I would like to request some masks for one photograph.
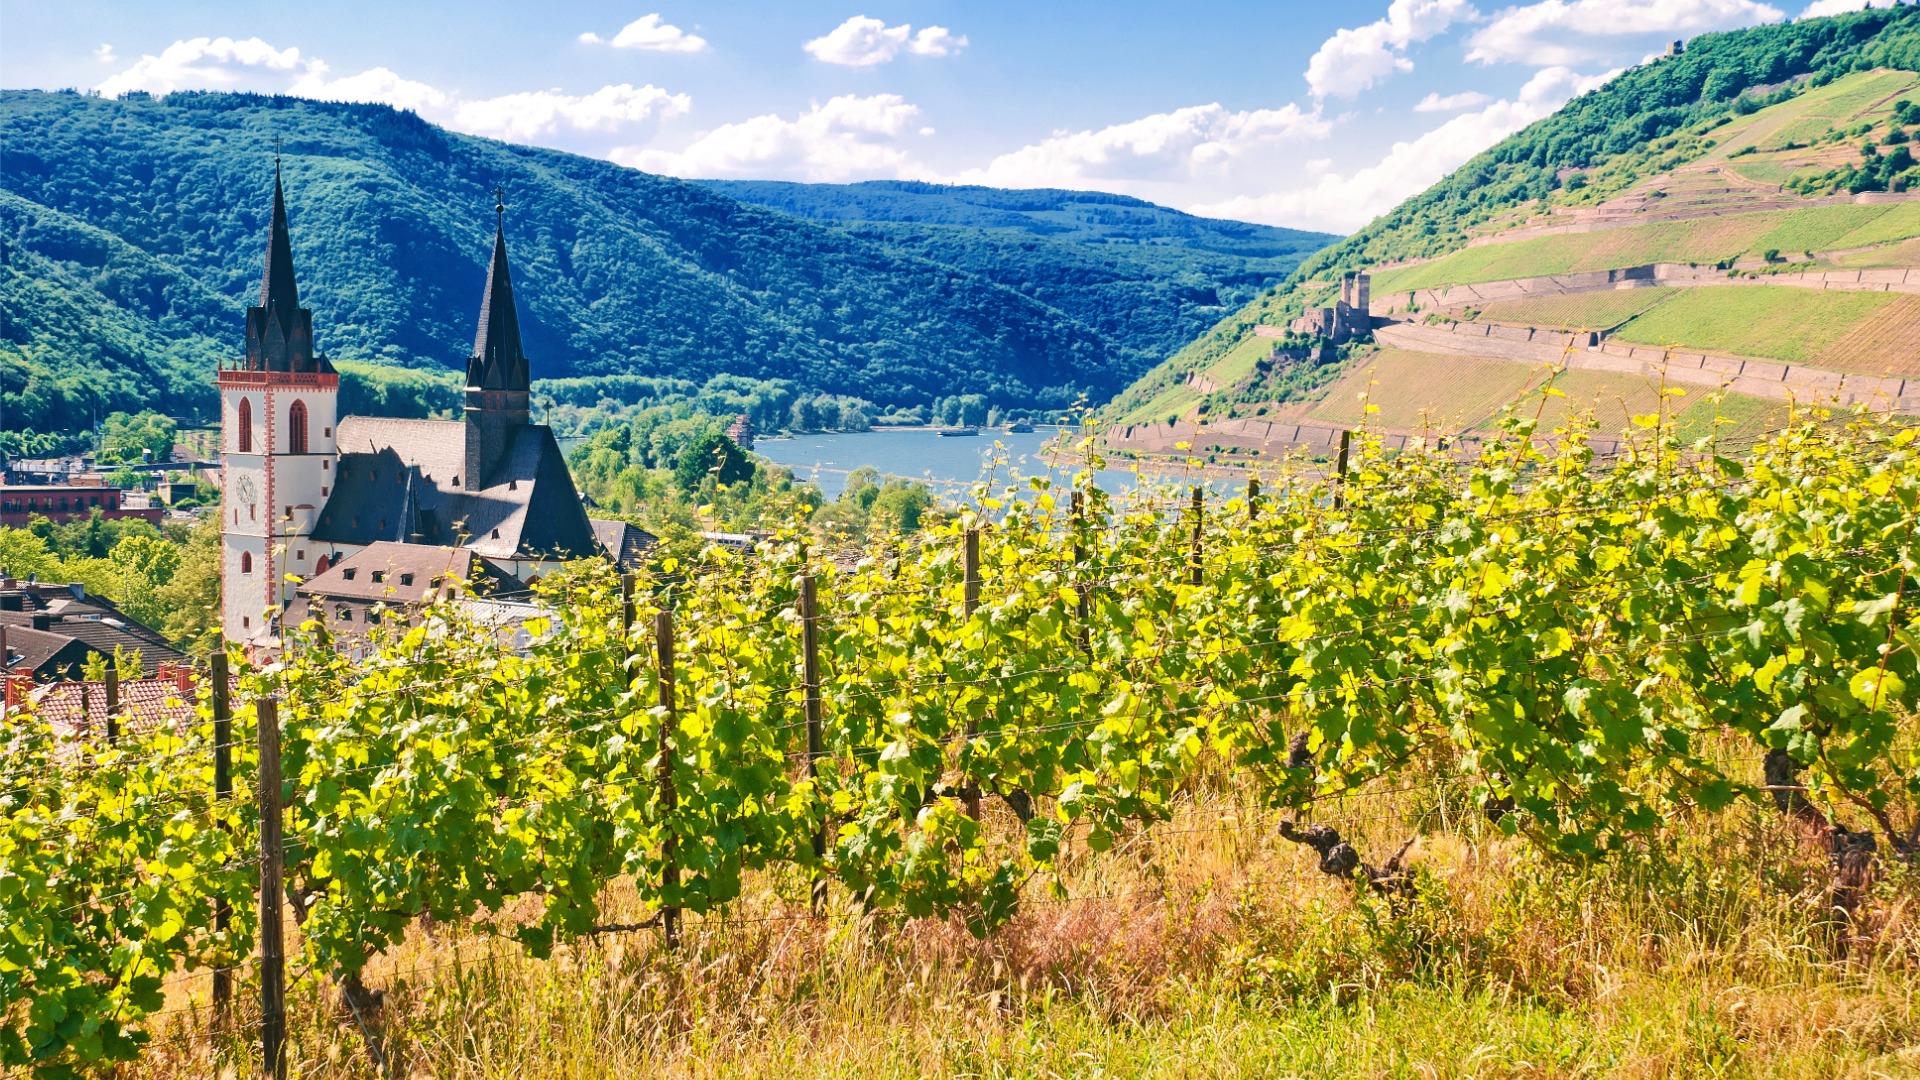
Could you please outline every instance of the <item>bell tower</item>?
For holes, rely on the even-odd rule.
[[[216,378],[222,401],[222,597],[224,634],[229,641],[268,645],[278,634],[280,616],[294,592],[288,575],[308,576],[320,552],[306,543],[333,483],[338,376],[328,360],[314,351],[311,311],[298,305],[279,156],[276,150],[273,203],[259,305],[246,309],[244,356],[234,364],[223,364]]]
[[[530,423],[530,370],[522,345],[504,238],[502,193],[496,189],[496,236],[477,328],[473,354],[468,363],[465,393],[465,463],[461,479],[464,490],[482,490],[498,462],[508,453],[517,429]]]

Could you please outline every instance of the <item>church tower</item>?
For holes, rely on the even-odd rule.
[[[328,360],[314,351],[310,309],[299,307],[279,162],[276,154],[273,204],[259,305],[246,309],[245,356],[234,365],[222,365],[217,381],[222,400],[223,519],[222,578],[223,626],[227,640],[265,645],[278,635],[280,615],[294,591],[288,576],[308,577],[319,554],[308,541],[333,482],[338,376]]]
[[[481,490],[503,457],[509,452],[518,429],[530,423],[530,377],[528,361],[523,351],[504,238],[504,208],[500,192],[496,191],[496,236],[465,386],[465,462],[460,485],[471,492]]]

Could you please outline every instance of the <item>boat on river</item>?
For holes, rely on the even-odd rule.
[[[970,427],[961,427],[959,428],[944,428],[936,430],[937,435],[942,438],[976,436],[980,434],[979,429]]]

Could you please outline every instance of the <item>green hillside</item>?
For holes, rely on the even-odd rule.
[[[958,267],[1038,300],[1091,327],[1145,367],[1164,359],[1221,318],[1287,278],[1305,257],[1339,239],[1336,235],[1198,217],[1126,196],[1054,189],[1012,190],[903,181],[875,181],[842,185],[760,181],[695,181],[742,201],[837,225],[899,253]]]
[[[1740,268],[1745,273],[1920,265],[1920,203],[1856,201],[1920,185],[1907,128],[1920,125],[1920,10],[1904,6],[1697,37],[1678,55],[1635,67],[1482,153],[1434,186],[1303,263],[1292,279],[1223,320],[1111,402],[1103,415],[1113,423],[1158,422],[1173,416],[1250,415],[1313,396],[1329,379],[1293,374],[1290,390],[1220,379],[1260,325],[1278,327],[1329,295],[1324,284],[1350,271],[1372,270],[1376,312],[1389,307],[1404,319],[1419,289],[1666,262]],[[1721,288],[1701,290],[1638,328],[1669,343],[1704,349],[1744,346],[1758,356],[1789,360],[1838,356],[1833,370],[1887,371],[1885,351],[1853,340],[1848,319],[1897,319],[1906,307],[1791,297],[1789,307],[1820,306],[1819,319],[1770,318],[1739,335],[1731,332],[1767,294]],[[1573,303],[1568,321],[1588,322],[1609,313]],[[1882,340],[1910,341],[1903,323],[1876,329]]]
[[[391,108],[209,92],[112,101],[70,93],[0,92],[0,372],[0,398],[7,427],[58,431],[84,427],[94,413],[148,406],[203,417],[212,404],[211,361],[239,348],[239,311],[257,285],[276,137],[283,142],[297,268],[322,349],[337,359],[436,369],[459,366],[469,348],[484,274],[494,185],[504,185],[523,329],[539,377],[661,376],[701,384],[719,373],[788,380],[803,392],[852,395],[888,408],[968,392],[1014,407],[1064,407],[1083,394],[1102,401],[1143,371],[1155,355],[1124,320],[1101,327],[972,271],[839,229],[744,204],[696,184],[645,174],[595,159],[458,135]],[[964,234],[940,247],[964,255]]]

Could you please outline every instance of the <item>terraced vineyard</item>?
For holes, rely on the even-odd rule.
[[[1865,373],[1877,373],[1890,358],[1876,341],[1857,338],[1856,329],[1872,319],[1906,326],[1915,312],[1914,297],[1874,292],[1819,291],[1778,286],[1744,286],[1691,289],[1671,298],[1620,328],[1614,335],[1622,340],[1653,345],[1675,345],[1722,354],[1778,359],[1822,366],[1843,339],[1851,339],[1849,354],[1872,360]]]
[[[1653,287],[1561,296],[1534,297],[1488,303],[1479,308],[1476,320],[1535,327],[1574,330],[1601,330],[1618,326],[1656,306],[1680,291],[1670,287]]]
[[[1835,370],[1920,377],[1920,296],[1903,295],[1894,297],[1877,311],[1863,318],[1844,336],[1823,351],[1818,360],[1819,366]]]
[[[1693,354],[1687,363],[1743,379],[1740,390],[1769,400],[1850,401],[1862,394],[1906,402],[1901,384],[1862,386],[1840,375],[1920,376],[1920,297],[1908,292],[1920,278],[1920,193],[1902,190],[1909,180],[1854,196],[1833,177],[1910,154],[1904,126],[1919,126],[1920,72],[1881,68],[1765,85],[1718,117],[1709,115],[1666,136],[1555,173],[1560,188],[1477,218],[1450,252],[1372,268],[1373,316],[1408,325],[1382,335],[1383,354],[1358,348],[1345,372],[1277,384],[1249,376],[1259,351],[1245,347],[1254,326],[1282,324],[1301,309],[1323,304],[1335,266],[1310,263],[1301,282],[1248,308],[1124,393],[1107,412],[1116,423],[1192,423],[1204,415],[1301,415],[1339,423],[1357,420],[1357,395],[1371,387],[1377,422],[1409,432],[1431,424],[1482,425],[1505,401],[1534,384],[1530,369],[1554,361],[1560,342],[1467,329],[1452,337],[1413,332],[1430,315],[1523,330],[1601,332],[1608,338],[1583,344],[1611,355],[1572,365],[1589,370],[1561,386],[1610,425],[1634,415],[1646,378],[1656,383],[1660,348]],[[1360,234],[1390,233],[1425,257],[1432,229],[1414,230],[1401,216],[1455,182],[1450,178]],[[1352,248],[1377,261],[1395,246],[1349,241],[1318,259],[1323,264]],[[1778,409],[1728,397],[1726,407],[1758,416],[1777,416]],[[1533,163],[1555,149],[1549,140],[1533,147]],[[1747,369],[1755,359],[1796,370]],[[1661,61],[1622,78],[1657,75]],[[1650,287],[1616,289],[1622,279]]]
[[[1786,257],[1879,244],[1920,236],[1920,204],[1899,203],[1875,205],[1831,205],[1625,226],[1596,231],[1547,235],[1470,247],[1440,259],[1375,274],[1372,292],[1378,303],[1391,302],[1411,289],[1636,266],[1661,262],[1704,266],[1748,257],[1756,261],[1769,250]]]

